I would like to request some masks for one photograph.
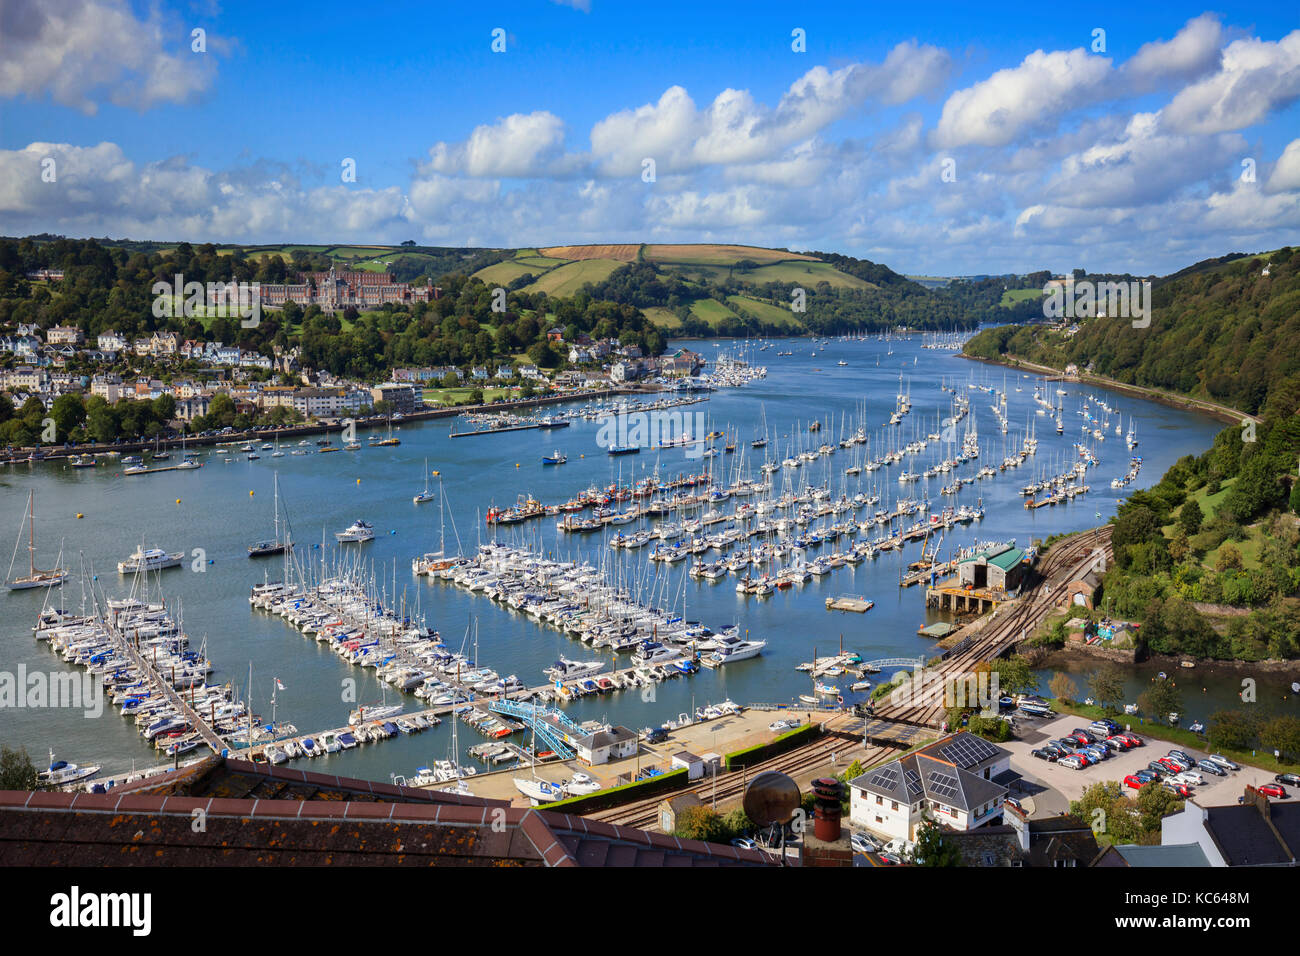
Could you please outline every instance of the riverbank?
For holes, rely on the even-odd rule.
[[[573,401],[589,400],[628,394],[654,394],[652,390],[636,388],[622,388],[549,395],[503,402],[433,408],[404,413],[401,419],[403,423],[453,417],[469,413],[502,412]],[[148,451],[160,448],[169,451],[179,450],[183,441],[180,436],[169,438],[107,444],[98,443],[26,447],[18,450],[10,457],[0,459],[0,465],[24,462],[32,452],[40,452],[48,462],[82,454],[99,455]],[[272,436],[287,439],[343,432],[345,420],[331,420],[332,424],[318,423],[266,427],[212,436],[184,436],[185,448],[211,446],[249,441],[263,441]],[[388,416],[372,416],[353,420],[359,431],[387,427]]]
[[[963,352],[960,357],[970,360],[1012,368],[1031,371],[1055,377],[1065,381],[1103,386],[1119,392],[1183,410],[1200,412],[1230,424],[1240,424],[1246,421],[1260,422],[1258,417],[1213,402],[1122,382],[1099,375],[1084,373],[1074,376],[1066,376],[1063,370],[1044,365],[1009,355],[1003,360],[990,359],[980,356],[967,355]]]

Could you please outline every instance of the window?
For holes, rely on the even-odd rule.
[[[899,804],[895,801],[891,801],[891,808],[894,812],[899,810]]]

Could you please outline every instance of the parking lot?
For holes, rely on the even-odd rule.
[[[999,745],[1011,751],[1011,768],[1022,777],[1019,792],[1013,788],[1012,795],[1024,800],[1027,795],[1032,801],[1032,816],[1052,815],[1068,809],[1070,801],[1080,798],[1085,789],[1097,782],[1114,781],[1122,784],[1125,777],[1146,768],[1149,763],[1167,754],[1170,749],[1181,749],[1197,760],[1207,756],[1209,751],[1159,740],[1146,735],[1144,726],[1120,720],[1121,726],[1126,727],[1146,742],[1143,746],[1112,755],[1100,763],[1076,770],[1032,756],[1031,751],[1077,728],[1087,729],[1091,720],[1075,716],[1065,716],[1044,720],[1017,715],[1015,722],[1017,738]],[[1199,770],[1206,783],[1192,788],[1193,797],[1200,806],[1236,804],[1246,785],[1273,783],[1274,773],[1243,765],[1241,769],[1220,778]],[[1297,799],[1297,788],[1284,784],[1288,802]],[[1129,796],[1137,792],[1124,787]]]

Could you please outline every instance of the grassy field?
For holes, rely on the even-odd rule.
[[[444,388],[425,388],[424,393],[425,403],[429,405],[457,405],[470,403],[470,396],[475,389],[474,385],[448,389]],[[503,388],[490,387],[481,389],[486,402],[490,402],[496,398],[510,395],[512,390]]]
[[[874,288],[873,284],[835,270],[830,264],[818,261],[798,262],[791,261],[767,265],[745,272],[729,269],[724,265],[669,263],[664,265],[665,269],[678,273],[687,279],[702,276],[711,281],[722,281],[731,276],[741,280],[761,284],[772,282],[792,283],[808,287],[815,286],[818,282],[825,281],[835,288],[865,289]]]
[[[1019,302],[1027,300],[1041,298],[1043,293],[1038,289],[1009,289],[1004,291],[999,304],[1004,307],[1009,307]]]
[[[529,256],[516,256],[512,261],[539,269],[547,269],[565,264],[571,260],[535,255]]]
[[[722,304],[713,299],[705,298],[692,303],[691,312],[697,317],[706,321],[715,326],[725,319],[736,317],[735,313]]]
[[[676,314],[666,308],[658,307],[649,307],[641,310],[645,315],[657,328],[669,330],[680,328],[682,323]]]
[[[714,265],[728,265],[743,259],[749,259],[761,263],[774,263],[786,260],[797,260],[820,261],[810,256],[771,249],[739,245],[699,244],[680,244],[676,245],[650,245],[645,247],[645,258],[651,262]]]
[[[543,256],[553,257],[569,260],[582,260],[605,259],[614,260],[622,263],[634,261],[641,247],[640,244],[618,244],[610,245],[559,246],[542,248],[537,251]]]
[[[760,321],[777,324],[795,330],[803,330],[805,327],[796,314],[787,309],[781,308],[770,303],[742,295],[730,295],[727,300],[732,304],[756,316]]]
[[[513,260],[509,260],[486,267],[473,275],[488,286],[503,286],[526,274],[531,274],[535,277],[539,277],[546,270],[538,267],[530,267]]]
[[[553,296],[569,296],[579,291],[583,285],[589,282],[599,282],[606,278],[625,262],[609,259],[581,259],[556,268],[542,276],[536,281],[526,286],[523,290],[531,293],[542,291]]]

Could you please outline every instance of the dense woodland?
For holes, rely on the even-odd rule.
[[[966,353],[1002,361],[1028,360],[1060,368],[1071,362],[1123,382],[1216,400],[1261,417],[1260,424],[1231,425],[1218,434],[1211,449],[1181,458],[1153,489],[1131,493],[1113,521],[1115,562],[1102,583],[1106,609],[1119,616],[1142,620],[1142,641],[1154,653],[1243,660],[1300,658],[1300,530],[1296,518],[1300,497],[1295,465],[1300,456],[1300,258],[1288,247],[1265,257],[1230,256],[1201,263],[1155,284],[1151,327],[1135,330],[1129,319],[1083,319],[1073,336],[1043,325],[987,329],[968,343]],[[1195,604],[1250,608],[1248,615],[1217,615],[1196,610]]]

